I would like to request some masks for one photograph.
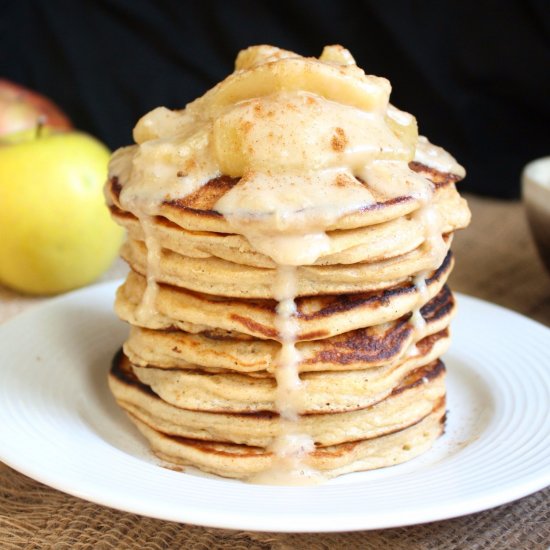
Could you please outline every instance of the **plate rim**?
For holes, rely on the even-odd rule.
[[[157,511],[140,500],[135,501],[123,493],[104,495],[89,490],[89,486],[75,486],[70,480],[66,483],[58,474],[40,469],[39,462],[11,459],[0,447],[0,461],[26,476],[50,487],[81,499],[125,512],[134,513],[153,518],[208,527],[284,533],[338,532],[402,527],[450,519],[478,512],[509,503],[543,489],[550,484],[550,471],[546,477],[529,478],[517,483],[494,490],[465,504],[463,500],[442,505],[437,503],[424,504],[416,509],[397,517],[389,511],[370,518],[361,513],[340,515],[337,510],[330,511],[335,521],[327,522],[314,513],[303,513],[299,518],[261,513],[243,517],[242,513],[225,510],[220,514],[218,509],[208,511],[203,508],[183,507],[175,511],[164,508]],[[45,310],[54,309],[85,295],[105,292],[114,294],[115,289],[122,283],[123,278],[89,286],[45,301],[29,308],[0,325],[0,348],[5,327],[21,323]],[[544,329],[550,337],[550,328],[517,312],[477,297],[453,291],[459,303],[469,301],[479,306],[493,308],[507,315],[512,315],[536,330]],[[289,490],[283,487],[274,490]]]

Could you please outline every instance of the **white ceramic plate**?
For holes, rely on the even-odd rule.
[[[115,404],[107,388],[106,377],[111,358],[124,339],[128,328],[111,313],[116,282],[88,288],[50,301],[23,314],[0,327],[0,459],[26,475],[65,492],[104,505],[157,518],[217,527],[285,532],[358,530],[400,526],[448,518],[483,510],[524,496],[550,484],[550,330],[517,314],[474,298],[459,296],[460,311],[453,325],[454,343],[445,360],[448,367],[449,414],[447,432],[428,453],[408,463],[381,470],[344,476],[321,486],[300,488],[257,486],[191,472],[175,472],[160,465],[133,426]]]

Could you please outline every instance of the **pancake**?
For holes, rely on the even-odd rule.
[[[204,412],[173,406],[162,400],[148,387],[137,380],[126,362],[121,362],[116,358],[109,379],[110,388],[121,407],[133,416],[160,432],[170,435],[207,441],[227,442],[262,447],[267,447],[280,431],[279,415],[264,412],[245,414],[236,414]],[[305,415],[300,418],[300,431],[312,437],[317,446],[329,446],[351,441],[375,438],[411,426],[424,418],[445,395],[444,378],[444,366],[439,360],[425,367],[414,370],[398,385],[386,399],[372,406],[355,411],[332,414],[315,414]]]
[[[231,373],[214,374],[199,370],[181,369],[161,369],[153,367],[140,367],[133,365],[133,372],[142,383],[147,385],[166,402],[182,408],[214,412],[235,412],[239,413],[269,411],[276,412],[276,381],[274,377]],[[408,355],[396,363],[366,370],[327,372],[306,372],[300,376],[303,385],[298,410],[300,414],[324,412],[339,412],[362,409],[384,399],[413,370],[431,363],[446,351],[450,343],[448,332],[444,330],[420,341],[415,354]]]
[[[444,430],[445,403],[442,399],[431,413],[414,425],[384,436],[315,449],[304,460],[305,465],[321,473],[324,477],[329,478],[353,472],[369,470],[395,465],[413,458],[428,450]],[[263,448],[219,442],[206,442],[198,440],[167,435],[154,429],[133,415],[129,414],[130,419],[149,442],[154,453],[160,458],[170,463],[185,466],[193,466],[205,471],[225,477],[247,479],[272,467],[274,462],[274,454],[266,452]]]
[[[161,284],[155,302],[156,311],[145,322],[137,318],[136,310],[146,289],[145,277],[131,271],[125,282],[117,291],[115,309],[119,317],[133,325],[154,329],[178,328],[188,332],[202,332],[211,328],[241,332],[262,339],[278,339],[278,331],[275,327],[276,302],[272,300],[249,300],[227,299]],[[297,341],[326,338],[352,330],[380,324],[398,319],[419,305],[423,305],[439,293],[448,278],[453,264],[452,256],[449,252],[444,262],[426,281],[427,289],[425,297],[421,295],[418,287],[410,282],[379,292],[300,298],[296,300],[298,329],[296,336]]]
[[[259,268],[237,264],[216,258],[189,258],[163,248],[159,256],[159,272],[157,282],[180,287],[198,292],[213,294],[217,296],[243,298],[274,298],[274,284],[277,274],[275,269]],[[345,265],[323,266],[301,266],[296,269],[297,285],[296,296],[304,296],[328,295],[355,292],[369,292],[379,290],[397,285],[409,279],[412,275],[429,269],[433,263],[431,249],[424,244],[420,247],[404,255],[373,263],[357,263],[350,266]],[[125,242],[121,250],[121,255],[134,271],[146,277],[147,271],[147,249],[144,242],[131,240]],[[451,239],[448,235],[445,240],[447,252],[449,250]]]
[[[314,265],[344,265],[362,262],[374,262],[403,255],[419,247],[425,239],[425,229],[420,219],[416,216],[406,216],[386,222],[353,229],[327,232],[331,247],[316,261]],[[191,258],[206,258],[213,257],[239,264],[262,268],[274,268],[275,264],[271,258],[256,251],[242,235],[219,233],[208,231],[192,231],[182,228],[165,218],[158,216],[154,220],[152,235],[161,242],[164,248]],[[452,187],[437,192],[435,206],[442,220],[442,230],[446,235],[466,226],[469,221],[469,212],[464,201]],[[132,214],[111,206],[111,212],[116,222],[125,227],[131,240],[145,241],[145,236],[139,220]]]
[[[208,181],[192,194],[175,200],[166,199],[159,205],[156,214],[189,231],[203,231],[227,234],[234,234],[234,229],[223,215],[215,209],[216,203],[238,183],[239,179],[226,176],[221,176]],[[326,227],[327,231],[356,229],[383,223],[410,215],[421,208],[422,200],[414,191],[407,193],[404,187],[403,193],[392,197],[387,197],[383,190],[372,189],[373,198],[372,203],[352,213],[348,213]],[[462,179],[462,175],[441,172],[420,163],[411,163],[412,170],[423,175],[428,179],[438,182],[435,186],[434,200],[442,204],[449,202],[452,210],[462,212],[462,221],[458,223],[462,227],[468,224],[469,212],[463,199],[459,197],[454,183]],[[116,167],[111,173],[106,189],[108,203],[122,211],[133,212],[122,204],[120,197],[125,181],[129,176],[125,175],[127,167]],[[367,183],[361,181],[362,186]],[[129,157],[127,162],[131,162]]]
[[[352,264],[359,262],[370,262],[385,259],[407,253],[420,246],[424,239],[422,224],[413,217],[405,217],[372,226],[328,233],[330,244],[329,252],[318,259],[314,265]],[[256,251],[243,235],[218,233],[205,231],[190,231],[182,228],[164,218],[157,216],[154,221],[153,231],[155,238],[162,242],[164,248],[192,258],[206,258],[213,257],[239,264],[262,268],[275,268],[276,264],[271,258]],[[140,221],[133,215],[111,206],[111,213],[116,222],[127,229],[130,239],[144,241],[145,237]],[[455,223],[445,227],[446,233],[456,229]]]
[[[124,352],[135,366],[153,365],[158,368],[194,369],[198,366],[211,372],[230,371],[249,373],[262,371],[273,372],[276,367],[276,359],[281,345],[271,340],[258,340],[246,334],[212,330],[196,334],[176,330],[161,331],[132,327],[128,340],[124,343]],[[351,331],[326,339],[297,343],[297,348],[301,357],[298,367],[299,372],[345,370],[355,370],[382,366],[396,361],[419,339],[412,324],[409,313],[401,318],[391,322]],[[420,310],[426,324],[422,336],[428,336],[447,328],[454,313],[454,298],[446,286]]]

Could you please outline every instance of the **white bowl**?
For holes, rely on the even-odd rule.
[[[533,236],[537,245],[539,253],[548,271],[550,272],[550,155],[533,161],[526,165],[523,170],[521,179],[523,200],[525,204],[527,215]]]

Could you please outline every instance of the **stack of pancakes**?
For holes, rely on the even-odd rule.
[[[116,295],[116,313],[131,325],[130,336],[113,362],[109,382],[115,398],[163,460],[228,477],[248,479],[272,467],[275,454],[271,446],[282,426],[276,401],[278,358],[282,340],[277,323],[277,302],[274,290],[278,265],[267,253],[260,251],[215,207],[242,179],[236,174],[219,174],[184,196],[163,196],[152,215],[145,216],[135,200],[123,200],[124,187],[136,174],[124,162],[135,152],[127,148],[114,155],[106,191],[112,215],[129,233],[121,254],[132,269]],[[299,432],[311,438],[316,446],[302,461],[326,477],[387,466],[408,460],[429,448],[445,427],[445,368],[439,357],[449,348],[449,324],[456,306],[446,283],[454,261],[449,250],[453,232],[468,225],[469,211],[454,185],[464,174],[451,162],[429,165],[430,154],[418,154],[407,163],[411,174],[425,179],[431,191],[428,201],[414,191],[392,195],[362,179],[342,180],[337,184],[348,191],[365,187],[374,198],[369,205],[343,214],[323,228],[329,244],[314,263],[295,267],[296,284],[295,345],[300,357],[297,367],[300,378]],[[426,208],[437,218],[437,237],[445,251],[436,264],[425,220]],[[182,171],[176,163],[170,169]]]

